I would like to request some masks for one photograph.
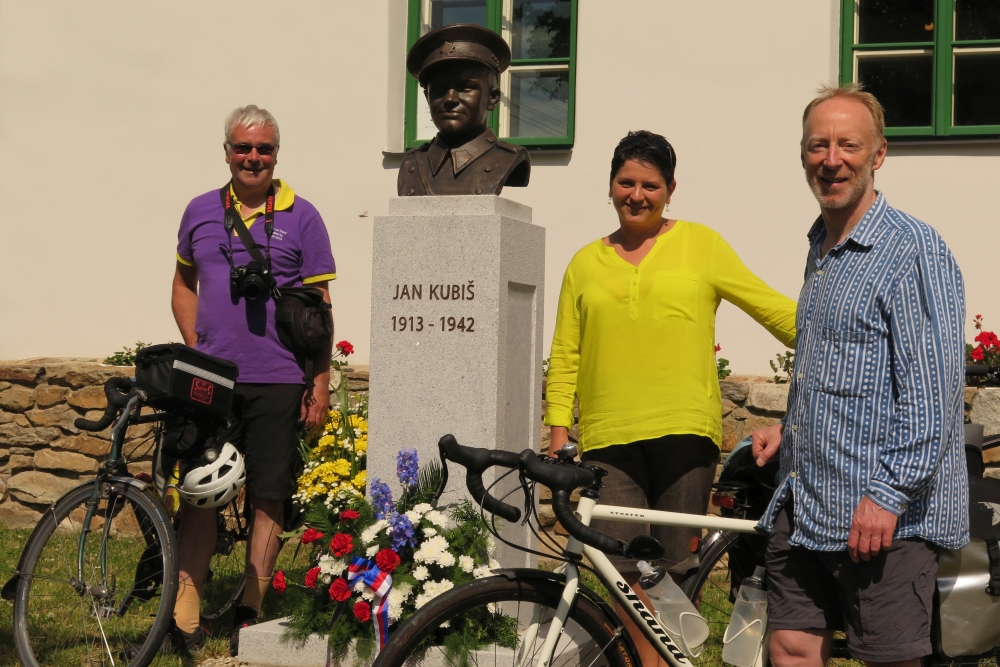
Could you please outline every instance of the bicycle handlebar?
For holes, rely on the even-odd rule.
[[[519,457],[525,476],[552,489],[552,508],[557,519],[570,535],[584,543],[608,554],[621,554],[626,545],[615,538],[583,524],[570,507],[570,493],[578,487],[591,486],[595,481],[595,473],[588,468],[566,463],[550,457],[541,458],[532,449],[525,449]]]
[[[107,398],[108,404],[101,419],[96,422],[82,418],[77,418],[73,423],[78,429],[89,431],[102,431],[112,424],[119,409],[123,408],[127,405],[129,398],[128,394],[134,388],[135,384],[131,379],[117,377],[108,379],[104,384],[104,391]]]
[[[512,523],[517,522],[521,516],[520,510],[491,496],[486,490],[482,478],[482,473],[490,467],[497,466],[513,469],[519,466],[518,455],[512,452],[461,446],[452,434],[448,434],[439,439],[439,450],[444,466],[445,481],[447,477],[446,461],[450,460],[464,466],[467,470],[466,485],[474,500],[485,509]]]
[[[966,364],[965,371],[966,376],[981,377],[1000,374],[1000,367],[981,364]]]

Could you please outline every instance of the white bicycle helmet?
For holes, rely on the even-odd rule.
[[[214,448],[206,451],[193,468],[188,469],[176,489],[183,500],[197,507],[211,508],[225,505],[236,496],[246,479],[246,472],[243,457],[233,444],[226,442],[213,460],[209,461],[212,456],[209,452],[215,452]]]

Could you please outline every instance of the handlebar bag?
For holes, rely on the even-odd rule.
[[[136,384],[148,394],[147,405],[183,416],[199,419],[226,419],[232,408],[235,382],[239,372],[236,364],[204,353],[179,343],[152,345],[142,349],[136,353]]]

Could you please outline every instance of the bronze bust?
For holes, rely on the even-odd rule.
[[[500,103],[499,75],[510,63],[511,51],[502,38],[490,30],[472,24],[452,24],[429,32],[414,44],[407,57],[407,68],[423,87],[438,134],[433,141],[406,152],[400,166],[397,184],[399,196],[437,195],[499,194],[505,185],[521,187],[528,185],[530,164],[527,150],[523,147],[500,141],[487,125],[488,114]]]

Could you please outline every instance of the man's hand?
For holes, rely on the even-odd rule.
[[[558,452],[568,441],[568,430],[566,427],[558,426],[552,426],[550,429],[550,442],[548,450],[548,455],[553,458],[555,458]]]
[[[306,428],[308,429],[325,422],[330,405],[330,396],[328,384],[317,382],[311,389],[307,389],[304,393],[300,410],[300,419]]]
[[[879,554],[882,549],[888,549],[891,545],[897,521],[897,517],[891,512],[879,506],[865,494],[856,508],[852,522],[847,544],[849,555],[856,564],[860,560],[868,561]]]
[[[779,449],[783,435],[784,425],[780,423],[757,430],[752,433],[752,454],[758,466],[762,467],[768,463],[777,453]]]

